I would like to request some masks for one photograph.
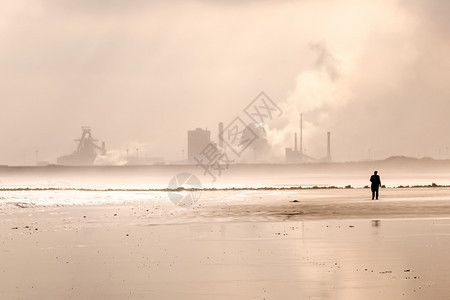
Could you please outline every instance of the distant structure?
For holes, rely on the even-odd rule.
[[[302,140],[303,134],[303,116],[304,115],[300,114],[300,145],[299,152],[300,150],[299,157],[300,162],[303,161],[303,138]]]
[[[297,133],[295,133],[294,138],[294,148],[285,148],[285,158],[287,163],[298,163],[302,162],[304,157],[303,148],[303,139],[302,141],[303,133],[303,116],[304,115],[300,114],[300,121],[299,126],[300,124],[300,129],[299,134],[300,132],[299,145],[299,150],[297,150]]]
[[[36,161],[36,166],[48,166],[50,163],[47,161],[40,161],[39,158],[39,151],[37,150],[35,151]]]
[[[327,132],[327,155],[326,160],[327,162],[331,162],[331,133],[329,132]]]
[[[97,156],[97,151],[100,151],[101,156],[106,154],[105,142],[104,141],[100,147],[95,143],[99,140],[92,138],[90,127],[82,127],[82,137],[74,141],[79,142],[76,150],[73,154],[64,156],[57,158],[57,165],[93,165],[94,161]]]
[[[292,148],[285,148],[285,152],[286,162],[289,163],[297,163],[301,162],[301,152],[297,150],[297,133],[295,133],[294,136],[294,149]]]
[[[199,128],[194,129],[196,130],[192,130],[188,131],[188,161],[191,162],[195,162],[194,157],[199,155],[200,152],[210,143],[211,139],[210,135],[210,131]]]
[[[303,135],[303,117],[300,113],[300,136],[299,143],[300,147],[297,151],[297,133],[294,134],[294,148],[285,148],[285,159],[286,163],[290,163],[313,162],[318,162],[320,161],[331,162],[331,133],[327,131],[327,156],[320,160],[305,154],[303,148],[303,143],[302,139]]]

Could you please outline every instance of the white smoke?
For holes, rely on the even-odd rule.
[[[147,157],[149,152],[152,148],[149,143],[144,143],[137,141],[131,141],[128,146],[117,149],[113,149],[107,150],[106,155],[98,155],[94,161],[94,165],[125,165],[129,163],[136,163],[139,158]]]
[[[94,161],[94,165],[114,165],[118,166],[119,165],[123,165],[127,164],[126,154],[125,156],[123,152],[124,151],[116,150],[108,150],[105,155],[98,155]]]
[[[264,161],[268,158],[267,157],[271,152],[271,146],[268,140],[267,136],[267,132],[268,126],[262,123],[255,123],[253,122],[248,124],[242,135],[241,140],[243,141],[252,140],[256,135],[256,138],[249,144],[247,149],[243,152],[239,160],[241,162]]]
[[[271,128],[266,127],[266,133],[267,139],[271,147],[270,156],[266,158],[275,161],[284,161],[285,157],[285,147],[294,148],[294,134],[300,132],[300,114],[303,114],[303,149],[304,153],[316,158],[325,157],[326,142],[326,132],[330,130],[328,120],[331,114],[338,108],[346,104],[352,99],[348,83],[346,82],[344,61],[336,58],[323,43],[312,44],[310,48],[315,55],[315,59],[309,68],[303,71],[297,76],[295,87],[284,102],[278,104],[283,112],[283,116],[282,120],[274,120],[274,124],[271,124]]]

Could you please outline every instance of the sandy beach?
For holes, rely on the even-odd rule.
[[[46,206],[17,203],[2,204],[0,211],[0,242],[1,248],[0,299],[380,299],[445,299],[450,293],[450,277],[448,251],[450,244],[450,188],[410,188],[405,189],[382,189],[380,201],[371,201],[368,189],[253,191],[204,191],[199,202],[188,208],[178,207],[168,201],[136,201],[119,204]]]

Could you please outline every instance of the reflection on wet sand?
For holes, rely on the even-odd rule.
[[[372,226],[375,227],[379,227],[380,225],[380,220],[372,220]]]
[[[225,218],[205,217],[185,223],[188,209],[164,216],[171,221],[166,225],[159,223],[151,205],[137,202],[135,205],[116,205],[5,209],[0,224],[0,243],[2,247],[2,264],[0,298],[36,298],[59,299],[63,298],[154,299],[376,299],[442,299],[450,293],[450,276],[448,255],[450,218],[377,219],[363,218],[340,219],[332,218],[293,220],[262,218]]]
[[[95,299],[140,299],[366,299],[441,299],[450,293],[450,272],[447,268],[449,261],[447,253],[450,245],[448,230],[450,226],[448,188],[424,188],[420,189],[385,189],[379,201],[370,201],[366,189],[271,191],[205,191],[201,200],[191,207],[176,207],[159,193],[46,191],[23,191],[6,196],[14,200],[0,206],[0,243],[2,251],[2,271],[0,275],[0,298]],[[65,198],[75,200],[86,205],[38,205],[47,202],[50,196],[56,203]],[[93,200],[82,198],[88,196],[97,197],[118,204],[88,205]],[[31,200],[40,197],[36,202],[23,202],[24,196]],[[123,201],[122,197],[135,199]]]

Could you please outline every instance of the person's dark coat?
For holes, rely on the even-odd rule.
[[[380,177],[381,176],[373,174],[375,175],[372,175],[370,179],[371,183],[371,189],[374,190],[378,190],[381,185],[381,182]]]

